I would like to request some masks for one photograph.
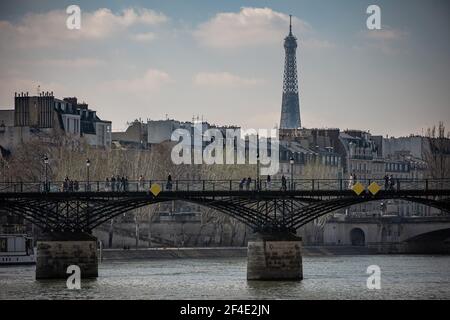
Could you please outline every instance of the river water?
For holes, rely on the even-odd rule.
[[[263,282],[246,280],[246,258],[208,259],[186,259],[122,261],[118,262],[106,261],[99,265],[99,277],[95,280],[82,280],[81,290],[67,290],[65,280],[57,280],[35,281],[34,276],[34,266],[16,266],[0,267],[0,299],[450,299],[450,256],[388,255],[367,255],[363,256],[337,256],[303,257],[304,280],[299,282]],[[369,290],[366,285],[367,277],[366,270],[369,265],[378,265],[381,270],[381,290]]]

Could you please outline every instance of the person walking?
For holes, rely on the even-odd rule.
[[[125,188],[125,178],[123,175],[120,180],[121,184],[121,191],[126,191]]]
[[[167,180],[166,189],[170,191],[172,190],[172,177],[170,173],[169,174],[167,178]]]
[[[384,177],[384,186],[385,190],[388,190],[389,188],[389,176],[386,174]]]
[[[267,176],[266,189],[269,189],[270,191],[271,187],[271,176],[269,175]]]
[[[246,183],[246,178],[244,178],[240,181],[239,186],[239,190],[242,191],[244,186]]]
[[[287,189],[287,181],[285,176],[283,174],[281,179],[282,187],[282,191],[286,191]]]
[[[138,188],[139,191],[144,190],[144,178],[141,174],[139,177]]]
[[[350,175],[348,187],[348,189],[352,189],[354,182],[354,177],[353,173],[351,174]]]
[[[250,190],[251,183],[252,181],[251,177],[248,177],[246,183],[246,190]]]
[[[121,189],[121,179],[119,175],[117,175],[116,178],[116,189],[118,193]]]
[[[392,191],[394,190],[395,182],[394,178],[391,174],[389,177],[389,182],[391,192]]]
[[[115,192],[116,186],[116,180],[114,176],[112,176],[111,179],[111,184],[112,192]]]
[[[108,177],[107,176],[105,183],[105,191],[108,191],[106,192],[110,191],[110,182]]]

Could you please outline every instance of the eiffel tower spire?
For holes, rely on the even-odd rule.
[[[290,15],[289,35],[284,39],[285,57],[282,103],[281,117],[280,124],[280,129],[296,129],[301,127],[299,100],[298,89],[297,66],[296,57],[297,41],[296,37],[292,33],[292,16]]]

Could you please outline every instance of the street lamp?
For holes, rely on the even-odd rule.
[[[290,160],[290,164],[291,180],[291,190],[292,190],[294,185],[293,184],[293,173],[294,159],[293,155],[291,155]]]
[[[45,185],[44,190],[47,191],[48,191],[48,166],[49,160],[47,156],[44,156],[43,160],[45,167]]]
[[[86,160],[87,174],[87,190],[90,190],[90,181],[89,174],[90,160],[88,159]]]
[[[257,190],[260,190],[260,161],[259,144],[259,134],[257,134],[257,166],[256,179],[257,187],[256,185]]]

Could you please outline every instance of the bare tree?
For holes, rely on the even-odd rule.
[[[439,122],[438,127],[434,126],[432,128],[428,128],[426,136],[428,145],[424,152],[424,156],[426,163],[427,161],[429,176],[432,178],[438,179],[449,178],[450,176],[450,130],[446,134],[446,129],[443,122]]]

